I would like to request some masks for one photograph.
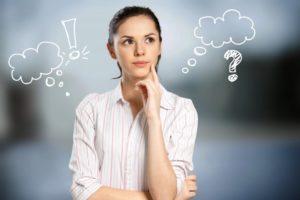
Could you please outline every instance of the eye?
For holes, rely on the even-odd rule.
[[[146,39],[146,43],[149,44],[155,42],[155,39],[153,37],[149,37],[147,38]]]
[[[133,44],[135,42],[131,39],[127,39],[123,41],[122,44],[126,46]]]

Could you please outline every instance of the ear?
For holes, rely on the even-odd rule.
[[[111,57],[114,59],[116,59],[116,55],[113,47],[108,43],[106,44],[108,45],[106,45]]]

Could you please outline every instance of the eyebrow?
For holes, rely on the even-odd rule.
[[[125,35],[121,37],[121,39],[124,38],[128,38],[132,39],[134,37]],[[144,36],[145,37],[149,37],[147,36],[155,35],[155,33],[150,33]]]

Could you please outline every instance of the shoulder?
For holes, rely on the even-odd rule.
[[[192,127],[197,128],[198,126],[198,113],[194,105],[192,100],[188,98],[180,96],[171,92],[168,92],[166,96],[168,96],[169,101],[173,106],[172,113],[170,114],[174,116],[173,117],[172,123],[176,130],[184,130],[186,126],[187,127]]]
[[[91,93],[87,95],[81,100],[76,109],[76,111],[93,110],[100,104],[106,100],[109,96],[111,92],[110,90],[109,92],[99,93]]]
[[[188,98],[180,96],[172,92],[165,90],[165,96],[164,94],[166,100],[172,107],[175,111],[176,112],[197,112],[195,108],[192,100]]]

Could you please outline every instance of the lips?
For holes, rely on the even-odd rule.
[[[150,62],[145,61],[137,61],[132,63],[135,64],[133,65],[140,67],[142,67],[147,66],[145,65]]]

